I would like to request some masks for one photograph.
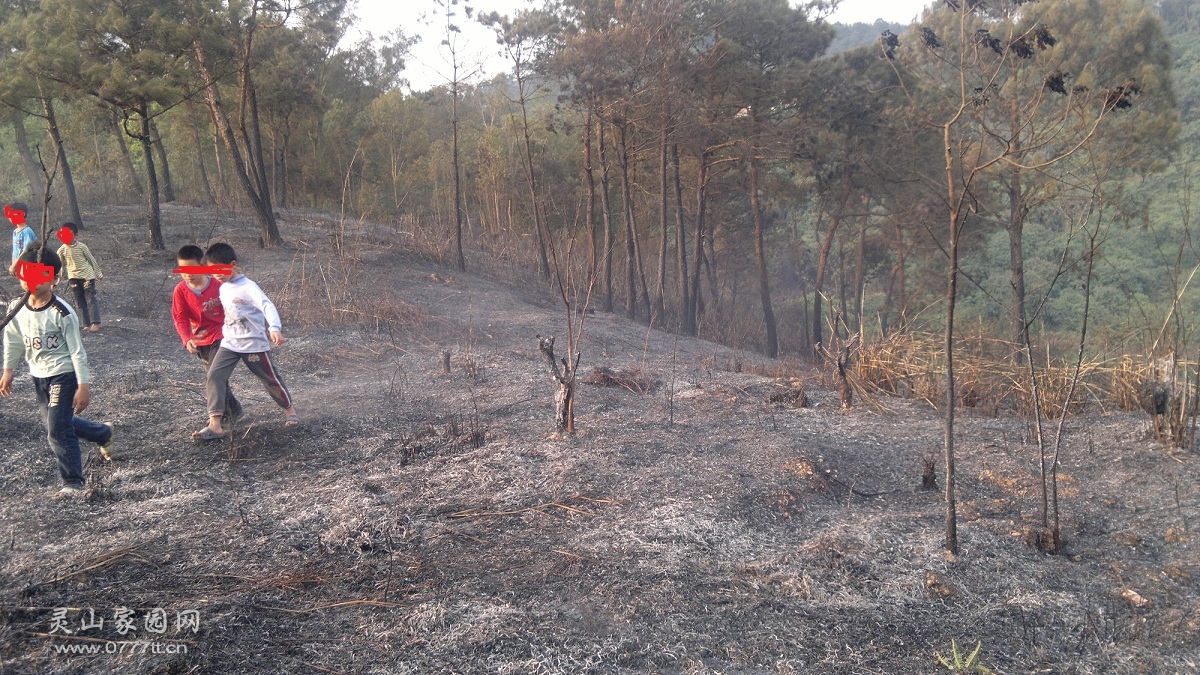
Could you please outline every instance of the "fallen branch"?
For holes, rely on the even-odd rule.
[[[135,548],[124,548],[105,554],[93,559],[83,567],[77,570],[58,576],[46,581],[36,583],[8,595],[22,594],[23,595],[31,593],[41,587],[66,581],[81,574],[108,566],[125,557],[130,557],[142,562],[157,566],[154,562],[141,556]]]

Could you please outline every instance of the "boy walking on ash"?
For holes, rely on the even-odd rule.
[[[285,410],[287,426],[299,424],[299,417],[288,391],[270,357],[271,345],[280,346],[285,342],[277,309],[257,284],[240,273],[234,249],[227,243],[215,243],[206,252],[206,264],[226,268],[220,273],[214,272],[213,277],[221,282],[219,294],[224,313],[223,338],[209,368],[206,389],[209,423],[205,428],[193,433],[193,439],[212,440],[223,438],[229,433],[222,427],[222,418],[226,409],[229,378],[238,362],[243,362],[262,383],[273,400]]]
[[[73,292],[81,320],[81,329],[85,327],[92,332],[99,331],[101,322],[96,286],[97,280],[103,276],[98,263],[87,245],[78,240],[76,224],[68,222],[63,224],[58,233],[58,237],[63,243],[57,253],[64,266],[63,275]]]
[[[17,202],[5,206],[5,215],[14,228],[12,239],[12,263],[9,268],[9,276],[15,276],[19,257],[37,238],[36,233],[28,226],[26,219],[28,208],[24,203]]]
[[[88,407],[90,400],[90,374],[87,357],[81,341],[79,320],[74,310],[53,293],[54,280],[61,271],[62,263],[54,252],[43,249],[23,252],[15,268],[23,289],[30,291],[29,298],[22,307],[19,299],[10,304],[9,311],[17,310],[15,316],[5,329],[3,337],[4,366],[0,380],[0,396],[11,396],[15,369],[23,354],[30,370],[50,447],[56,456],[63,487],[54,495],[54,499],[70,497],[80,492],[85,485],[79,442],[80,438],[98,444],[103,458],[112,460],[113,428],[111,423],[96,423],[77,416]]]
[[[203,267],[204,252],[199,246],[189,244],[182,247],[176,255],[182,279],[173,292],[172,315],[176,329],[187,352],[197,355],[204,367],[206,375],[220,346],[223,335],[224,312],[219,295],[220,282],[208,274],[196,273],[188,268]],[[241,416],[243,407],[233,394],[231,388],[226,389],[225,418],[231,420]]]

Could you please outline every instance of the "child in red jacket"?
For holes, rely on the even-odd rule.
[[[207,372],[223,338],[224,311],[219,296],[220,281],[206,274],[181,273],[182,280],[176,287],[173,294],[172,313],[175,325],[186,349],[199,357]],[[195,245],[185,245],[178,252],[177,258],[180,268],[203,266],[204,251]],[[241,416],[243,408],[227,385],[227,402],[225,418],[232,420]]]

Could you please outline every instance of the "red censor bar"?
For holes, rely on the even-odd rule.
[[[11,208],[11,205],[6,205],[4,209],[4,216],[8,219],[15,225],[21,225],[26,223],[26,214],[19,210],[15,210]]]
[[[217,275],[232,275],[232,265],[204,265],[202,266],[181,266],[173,271],[174,274]]]
[[[30,291],[34,291],[43,284],[54,282],[54,270],[52,266],[36,262],[21,261],[17,263],[17,277],[26,283]]]

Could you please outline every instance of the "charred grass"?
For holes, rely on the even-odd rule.
[[[664,336],[604,315],[589,319],[584,362],[657,385],[581,387],[577,411],[580,431],[570,438],[552,434],[553,388],[537,359],[535,336],[557,330],[561,314],[494,282],[448,271],[388,246],[387,226],[363,224],[357,263],[299,243],[341,233],[342,224],[307,213],[286,226],[291,248],[260,252],[232,218],[215,229],[247,253],[248,272],[280,304],[289,338],[277,357],[305,421],[292,428],[249,376],[234,375],[248,414],[225,441],[197,446],[188,436],[203,420],[199,363],[183,351],[166,320],[114,311],[112,324],[84,339],[96,373],[90,417],[118,423],[119,460],[102,464],[89,448],[90,500],[63,504],[46,499],[56,480],[26,380],[0,410],[4,517],[0,524],[0,670],[6,673],[203,673],[323,672],[366,673],[878,673],[935,672],[934,652],[983,641],[983,663],[1000,673],[1192,672],[1200,633],[1196,524],[1200,519],[1194,454],[1171,456],[1143,438],[1138,416],[1094,405],[1070,417],[1063,471],[1065,554],[1045,556],[1022,543],[1024,530],[1038,522],[1036,454],[1020,418],[967,411],[960,424],[961,555],[952,561],[941,554],[941,494],[920,489],[928,458],[940,446],[941,423],[921,396],[843,411],[818,374],[799,364],[761,360],[707,343]],[[189,647],[187,654],[62,655],[52,647],[81,639],[124,640],[112,627],[68,636],[49,632],[54,609],[69,608],[74,622],[89,607],[110,617],[116,608],[200,611],[199,632],[165,636]],[[115,295],[127,284],[162,283],[162,272],[114,248],[99,251]],[[920,386],[919,357],[905,356],[915,366],[896,387]],[[770,398],[800,388],[809,406]]]

